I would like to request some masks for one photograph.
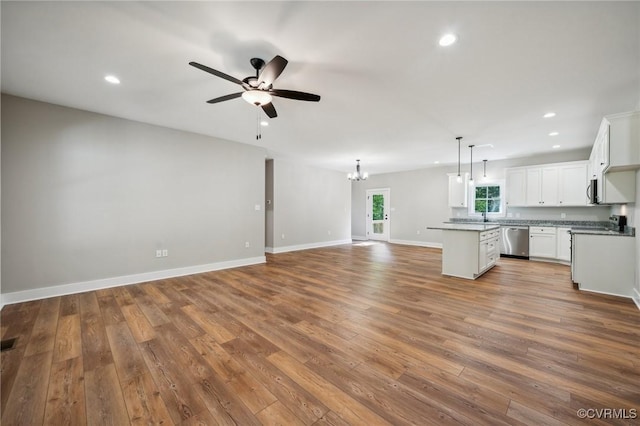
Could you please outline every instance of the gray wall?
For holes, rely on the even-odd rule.
[[[274,187],[273,202],[273,245],[266,249],[275,252],[293,249],[329,245],[333,242],[351,241],[351,210],[350,206],[351,194],[350,184],[344,173],[316,168],[286,160],[275,158],[273,162]]]
[[[640,309],[640,231],[640,212],[640,208],[638,208],[638,204],[640,204],[640,170],[636,172],[636,202],[633,206],[633,212],[629,212],[629,216],[633,219],[633,225],[636,229],[636,287],[637,291],[636,298],[636,302]]]
[[[265,218],[265,228],[266,232],[265,237],[265,247],[273,247],[274,237],[274,213],[273,208],[274,186],[274,161],[271,159],[266,161],[265,176]]]
[[[441,245],[441,231],[426,230],[427,226],[439,225],[453,217],[467,217],[467,209],[448,208],[448,182],[447,173],[457,172],[457,166],[444,166],[412,171],[375,175],[370,176],[369,180],[354,183],[352,194],[352,230],[354,239],[366,238],[366,189],[390,188],[391,214],[390,241],[406,242],[424,245]],[[487,178],[492,179],[505,179],[505,168],[539,164],[584,160],[589,158],[590,148],[580,150],[555,153],[523,158],[487,162]],[[560,211],[566,213],[566,220],[606,220],[612,208],[604,206],[590,207],[579,208],[511,208],[510,212],[518,213],[522,219],[560,219]],[[482,172],[482,162],[474,163],[474,175],[477,180]],[[461,172],[469,172],[469,164],[463,162]]]
[[[263,206],[265,195],[265,151],[260,148],[44,103],[2,95],[2,288],[4,293],[134,274],[264,256],[265,222]],[[156,249],[168,249],[169,257],[155,258]]]
[[[440,231],[426,230],[426,226],[439,224],[448,219],[450,210],[447,206],[448,198],[448,178],[444,169],[439,167],[405,172],[376,175],[371,175],[366,181],[354,182],[352,186],[352,230],[354,239],[366,239],[366,189],[390,188],[390,241],[412,241],[418,243],[440,243]]]

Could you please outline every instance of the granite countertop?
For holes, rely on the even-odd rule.
[[[624,232],[613,231],[609,226],[609,222],[603,221],[576,221],[530,220],[513,220],[506,219],[492,220],[488,222],[484,222],[480,220],[452,218],[450,222],[445,222],[445,224],[454,225],[487,226],[525,226],[556,227],[571,228],[570,232],[573,234],[598,235],[620,236],[635,237],[635,228],[631,227],[626,227]],[[431,228],[435,230],[441,228]]]
[[[480,223],[476,224],[472,223],[445,223],[440,226],[430,226],[426,229],[442,230],[459,231],[468,231],[481,232],[490,230],[499,229],[500,225],[496,224]]]
[[[635,228],[626,227],[625,231],[621,232],[609,229],[597,228],[571,228],[571,234],[597,235],[617,236],[628,237],[635,237]]]
[[[555,227],[565,227],[570,228],[574,227],[587,228],[607,228],[609,221],[587,221],[565,220],[534,219],[530,220],[522,219],[496,219],[483,222],[482,219],[458,218],[451,218],[448,223],[482,224],[496,224],[504,226],[532,226]]]

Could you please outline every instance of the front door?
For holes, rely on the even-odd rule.
[[[389,214],[389,207],[390,189],[376,189],[374,190],[367,190],[367,235],[368,239],[387,241],[389,240],[389,229],[390,225]]]

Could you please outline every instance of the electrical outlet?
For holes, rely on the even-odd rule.
[[[168,251],[167,249],[163,249],[162,252],[162,257],[167,257],[168,255]]]
[[[417,230],[417,234],[415,235],[420,235],[420,230]]]
[[[284,232],[281,236],[281,239],[284,240],[285,239],[285,235]]]
[[[245,248],[250,248],[250,242],[246,241],[248,242],[245,242]]]
[[[158,258],[162,257],[162,250],[156,250],[156,258]]]
[[[331,231],[329,230],[327,231],[328,235],[331,235]]]
[[[260,211],[261,209],[261,208],[260,204],[256,204],[254,207],[255,211]]]
[[[560,217],[562,218],[560,219],[565,219],[566,217],[566,213],[561,213]]]

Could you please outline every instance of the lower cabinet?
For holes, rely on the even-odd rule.
[[[531,226],[529,231],[530,243],[529,245],[530,257],[550,258],[551,259],[557,258],[557,246],[556,227],[537,227]]]
[[[573,234],[572,267],[572,281],[578,284],[580,290],[584,290],[632,298],[635,279],[636,245],[635,237],[580,234]]]
[[[443,237],[442,273],[445,275],[471,279],[475,279],[495,265],[499,256],[499,238],[500,230],[497,228],[492,230],[478,232],[474,231],[444,230]]]
[[[562,261],[569,262],[571,261],[571,236],[570,232],[571,228],[565,228],[557,227],[556,230],[557,251],[556,256],[557,259]]]

